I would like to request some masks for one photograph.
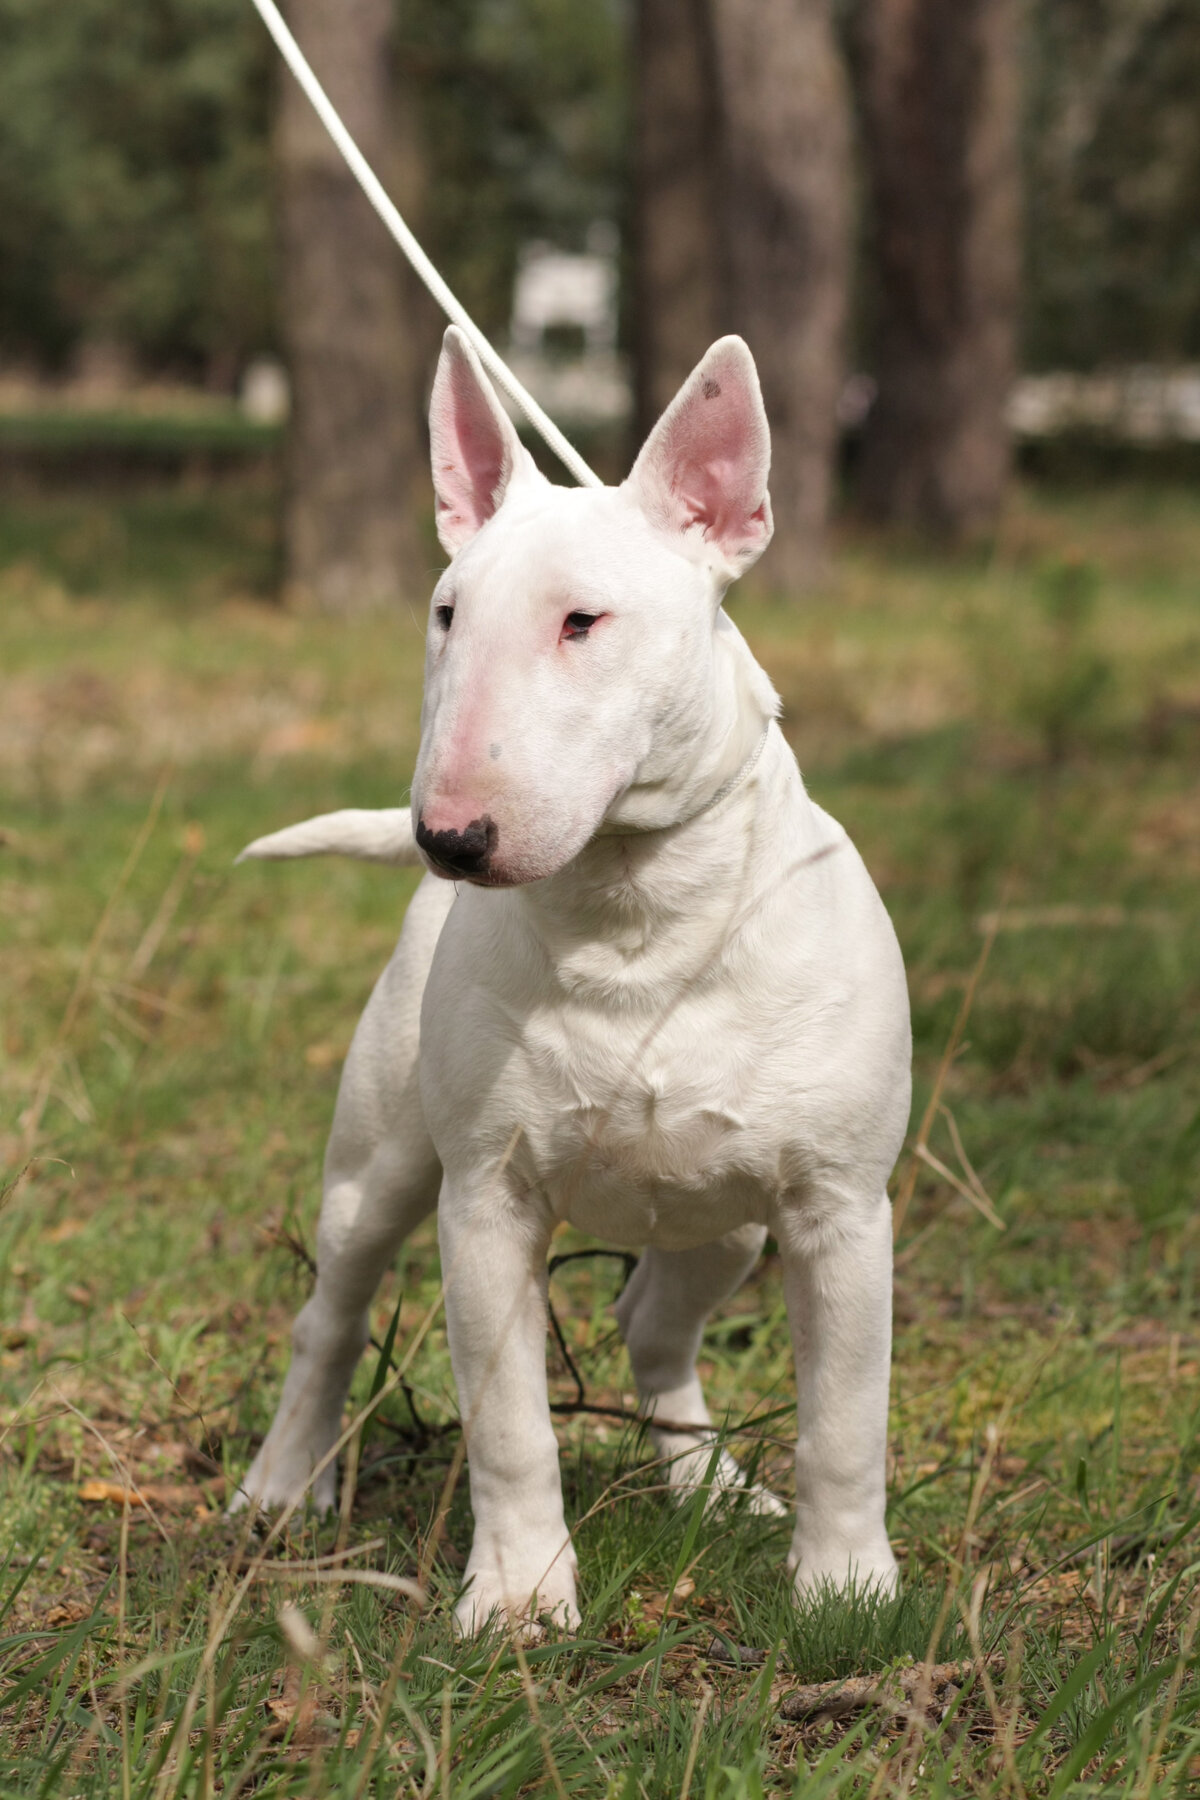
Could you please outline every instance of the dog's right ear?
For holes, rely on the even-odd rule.
[[[536,465],[521,443],[465,335],[453,325],[446,330],[431,397],[429,420],[437,531],[443,547],[453,557],[498,510],[513,479],[537,475]]]

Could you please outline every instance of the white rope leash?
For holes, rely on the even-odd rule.
[[[252,0],[255,7],[281,53],[372,206],[428,290],[452,322],[466,334],[487,372],[513,401],[580,485],[595,487],[603,485],[589,465],[519,381],[461,305],[429,259],[361,153],[321,85],[273,0]]]

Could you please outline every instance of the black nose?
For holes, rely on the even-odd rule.
[[[453,830],[430,831],[422,816],[418,818],[415,835],[418,846],[438,868],[449,874],[470,877],[485,873],[498,839],[498,828],[489,816],[485,815],[469,822],[461,832]]]

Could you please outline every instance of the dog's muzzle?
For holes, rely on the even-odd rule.
[[[498,828],[490,816],[484,815],[478,819],[470,821],[460,832],[452,829],[430,831],[422,816],[418,818],[415,829],[416,844],[439,872],[451,877],[474,879],[485,878],[498,840]]]

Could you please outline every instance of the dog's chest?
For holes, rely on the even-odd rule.
[[[529,1104],[519,1108],[531,1176],[559,1218],[611,1241],[679,1248],[710,1239],[742,1224],[765,1220],[779,1158],[762,1133],[745,1046],[711,1018],[705,1031],[695,1009],[648,1027],[634,1018],[620,1022],[577,1007],[529,1021],[524,1037],[523,1073]]]

